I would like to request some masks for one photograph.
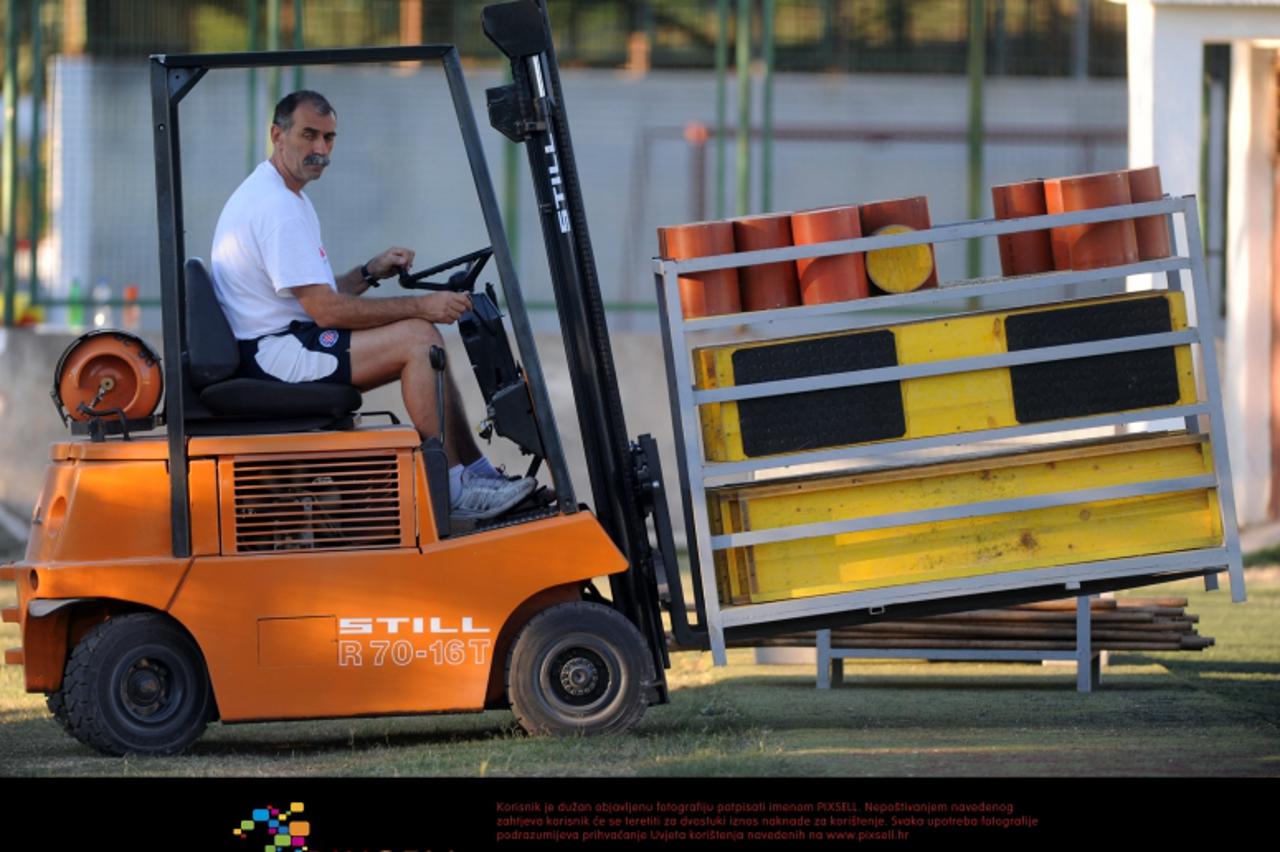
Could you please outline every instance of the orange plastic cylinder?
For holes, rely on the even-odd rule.
[[[1138,262],[1137,240],[1133,219],[1053,228],[1051,238],[1055,267],[1060,270],[1084,270]],[[1122,171],[1045,180],[1046,207],[1051,214],[1130,204],[1129,181]]]
[[[746,312],[801,305],[798,274],[794,262],[784,261],[739,268],[739,278],[742,307]],[[783,213],[739,218],[732,220],[735,250],[740,252],[792,247],[791,214]]]
[[[805,305],[819,304],[865,298],[869,293],[863,253],[855,253],[817,258],[801,258],[796,263],[801,299]],[[799,212],[791,215],[792,237],[796,246],[858,238],[862,236],[858,207],[854,204]]]
[[[685,319],[741,312],[738,269],[730,268],[687,274],[679,277],[681,306]],[[734,253],[733,226],[727,221],[693,223],[659,228],[658,233],[660,256],[667,259],[682,260]]]
[[[1051,271],[1055,268],[1049,229],[1004,235],[997,237],[1002,272],[1004,276],[1024,275]],[[1028,181],[992,187],[993,210],[997,220],[1014,219],[1047,214],[1044,184],[1042,180]]]
[[[1134,221],[1139,257],[1142,261],[1153,260],[1168,257],[1172,254],[1168,224],[1165,216],[1138,217]],[[1137,203],[1157,201],[1163,198],[1163,194],[1158,165],[1144,168],[1125,171],[1129,184],[1131,203]]]
[[[860,209],[861,222],[864,234],[875,234],[891,226],[904,226],[912,230],[925,230],[931,227],[927,198],[922,196],[872,202],[864,205]],[[908,289],[923,289],[937,286],[936,262],[932,245],[926,245],[931,268],[926,278],[917,286]],[[901,292],[901,290],[885,290],[885,292]],[[877,284],[873,278],[872,283]]]

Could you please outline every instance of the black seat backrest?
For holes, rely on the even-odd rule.
[[[238,369],[240,361],[238,343],[217,300],[211,277],[200,258],[189,258],[185,265],[185,326],[187,369],[189,380],[197,390],[232,377]]]
[[[184,266],[186,309],[184,322],[186,377],[184,404],[189,434],[245,434],[354,428],[351,415],[361,404],[360,392],[352,386],[320,382],[291,383],[236,377],[240,365],[239,346],[215,293],[212,279],[200,258],[190,258]]]

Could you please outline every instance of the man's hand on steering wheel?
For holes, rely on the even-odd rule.
[[[415,255],[414,250],[402,247],[393,246],[371,259],[365,266],[370,276],[379,280],[391,277],[402,268],[406,269],[411,268]]]

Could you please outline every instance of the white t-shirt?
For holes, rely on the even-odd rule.
[[[284,330],[293,320],[312,321],[288,288],[323,283],[337,291],[335,277],[322,242],[319,220],[307,194],[290,190],[271,161],[264,161],[246,178],[226,202],[216,226],[211,253],[211,264],[216,296],[236,337],[245,341]]]

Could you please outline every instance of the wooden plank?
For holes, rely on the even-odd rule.
[[[891,635],[905,637],[917,637],[920,644],[927,644],[937,637],[964,639],[1074,639],[1077,633],[1072,629],[1031,629],[988,627],[970,627],[954,630],[927,625],[887,625],[869,625],[832,631],[833,639],[874,638]],[[1090,633],[1094,640],[1113,640],[1155,641],[1177,643],[1183,634],[1173,631],[1149,631],[1141,632],[1094,630]]]
[[[1010,608],[1017,610],[1062,610],[1074,613],[1077,607],[1076,598],[1067,598],[1067,599],[1044,601],[1017,605]],[[1111,598],[1092,598],[1090,602],[1091,612],[1096,612],[1100,610],[1117,609],[1116,600]]]
[[[1147,607],[1168,608],[1185,608],[1188,604],[1188,598],[1182,597],[1148,597],[1144,598],[1132,597],[1122,597],[1113,599],[1118,607],[1133,608]]]

